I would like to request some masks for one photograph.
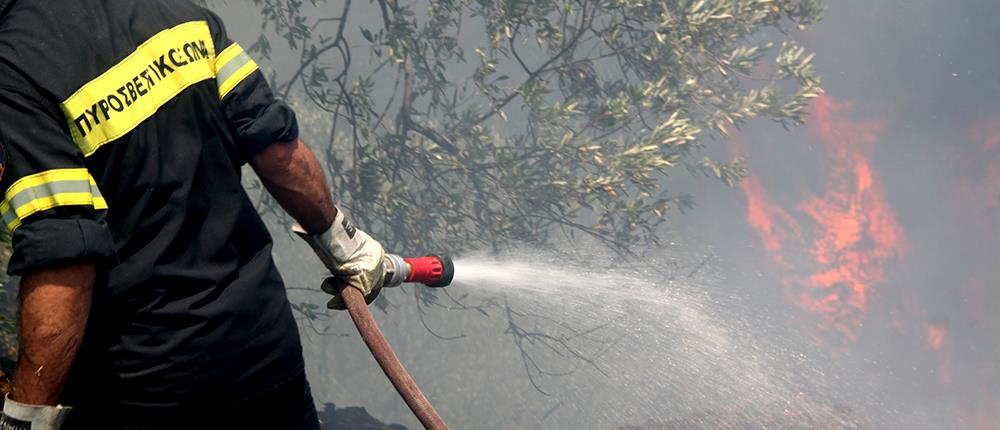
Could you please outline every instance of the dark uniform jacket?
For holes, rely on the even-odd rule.
[[[9,273],[22,274],[53,264],[88,259],[102,263],[87,334],[62,401],[82,414],[150,417],[237,401],[302,371],[302,354],[295,322],[271,254],[272,240],[241,185],[240,167],[271,142],[296,140],[298,131],[293,111],[274,98],[257,65],[229,38],[217,16],[186,0],[0,0],[0,137],[5,167],[0,179],[2,223],[12,232],[13,253]]]

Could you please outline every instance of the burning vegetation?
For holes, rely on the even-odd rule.
[[[858,121],[848,118],[852,104],[838,101],[825,95],[813,100],[810,130],[821,139],[830,163],[824,192],[816,195],[804,190],[805,197],[792,207],[785,207],[776,202],[757,178],[749,177],[740,185],[747,198],[747,221],[759,233],[765,249],[773,260],[785,274],[782,281],[790,298],[805,310],[820,317],[823,327],[833,330],[852,341],[858,338],[873,295],[886,275],[886,266],[906,251],[905,235],[871,165],[872,151],[885,125],[877,121]],[[806,248],[810,257],[806,262],[794,256]]]
[[[928,381],[937,387],[927,388],[948,401],[957,418],[956,426],[978,430],[1000,430],[1000,370],[996,365],[1000,342],[981,342],[998,338],[990,328],[998,326],[996,288],[1000,275],[994,268],[1000,206],[1000,118],[990,117],[973,122],[968,130],[951,148],[956,176],[946,187],[954,191],[941,202],[952,202],[949,234],[968,254],[957,266],[945,269],[962,274],[940,288],[955,299],[946,303],[929,303],[907,284],[888,282],[893,269],[912,271],[921,258],[905,259],[914,252],[895,208],[889,203],[879,170],[872,161],[876,148],[890,134],[890,125],[884,120],[857,119],[854,104],[823,95],[812,101],[808,131],[822,142],[820,181],[793,185],[792,193],[765,185],[772,176],[750,169],[750,175],[739,186],[746,198],[746,221],[759,235],[761,246],[774,264],[778,279],[790,301],[818,320],[819,334],[814,338],[826,345],[832,336],[843,340],[831,348],[835,352],[855,349],[866,332],[865,322],[876,313],[895,314],[890,332],[907,337],[924,354],[910,355],[915,363],[930,362]],[[927,249],[926,231],[912,231],[924,248],[919,250],[923,258],[939,259],[941,250]],[[734,141],[738,155],[751,152],[743,138]],[[877,303],[885,296],[898,303]]]

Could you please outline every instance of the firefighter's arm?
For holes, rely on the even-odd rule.
[[[361,290],[369,301],[374,299],[381,285],[384,274],[382,246],[362,231],[355,228],[333,204],[326,179],[316,157],[299,138],[297,120],[291,108],[276,98],[257,65],[239,45],[229,39],[221,22],[214,14],[206,11],[215,43],[221,49],[216,60],[216,80],[218,84],[221,110],[236,141],[236,163],[250,162],[268,190],[301,227],[297,232],[307,241],[330,271],[345,285],[353,286]],[[327,306],[339,308],[344,305],[334,291],[335,297]]]
[[[0,64],[0,75],[6,79],[0,83],[0,154],[3,161],[0,176],[0,220],[11,234],[12,253],[7,272],[21,277],[21,331],[18,368],[15,373],[12,398],[4,404],[4,414],[0,428],[21,428],[54,429],[69,409],[54,406],[75,360],[89,314],[96,265],[114,257],[113,239],[103,219],[107,205],[85,163],[85,159],[78,145],[70,137],[57,102],[47,99],[19,74],[6,70]]]
[[[266,147],[251,160],[251,165],[269,192],[288,213],[309,233],[321,233],[329,228],[337,214],[337,209],[334,205],[324,173],[314,154],[300,139],[289,142],[274,143]]]
[[[11,397],[17,402],[42,405],[52,405],[56,403],[83,338],[89,313],[96,271],[94,262],[68,264],[39,269],[28,274],[22,279],[20,295],[20,342],[18,364],[14,378],[16,385]]]
[[[362,291],[369,303],[376,298],[384,279],[383,250],[381,245],[364,232],[356,229],[334,205],[323,170],[312,151],[300,139],[294,141],[273,143],[252,158],[251,165],[269,192],[296,221],[300,228],[295,230],[311,246],[328,269],[339,279],[342,286],[352,286]],[[339,295],[339,289],[327,291],[335,296],[327,305],[331,308],[342,309],[344,305]]]
[[[3,428],[33,428],[58,429],[71,407],[55,406],[78,351],[85,332],[96,274],[96,266],[92,263],[74,263],[39,269],[24,276],[21,285],[20,336],[18,364],[14,377],[16,385],[6,401],[2,421]]]
[[[205,10],[216,46],[220,48],[215,68],[219,92],[220,107],[236,143],[237,164],[249,162],[269,192],[299,225],[298,231],[340,283],[358,288],[370,302],[378,293],[384,274],[382,245],[352,225],[334,205],[323,170],[312,151],[299,139],[299,129],[295,114],[288,105],[277,99],[257,65],[239,44],[229,39],[222,21],[212,13]],[[336,308],[344,307],[336,291],[332,291],[335,297],[327,306]]]
[[[94,263],[75,263],[39,269],[25,275],[21,284],[20,337],[18,363],[14,378],[15,383],[14,390],[6,400],[0,424],[1,428],[24,429],[58,429],[71,408],[55,405],[67,378],[84,335],[90,307],[96,269]]]
[[[249,162],[268,190],[291,216],[310,233],[320,233],[328,229],[337,214],[323,171],[314,154],[299,138],[298,124],[294,111],[285,103],[277,99],[257,64],[241,46],[229,38],[222,22],[213,12],[205,11],[218,53],[215,66],[221,109],[236,145],[234,162],[241,164]]]

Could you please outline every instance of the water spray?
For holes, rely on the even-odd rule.
[[[411,377],[391,348],[375,322],[360,291],[354,288],[345,288],[340,292],[348,311],[362,338],[386,375],[414,414],[425,428],[436,430],[448,429],[446,425]],[[434,288],[446,287],[452,282],[455,273],[453,261],[448,257],[433,255],[415,258],[405,258],[392,254],[387,254],[384,260],[386,271],[384,287],[394,287],[406,283],[415,283]]]

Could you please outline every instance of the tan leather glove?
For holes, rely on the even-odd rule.
[[[342,289],[351,287],[356,288],[363,293],[367,304],[371,304],[378,296],[383,286],[385,273],[383,262],[380,261],[375,269],[358,275],[342,276],[336,276],[325,279],[321,288],[325,292],[333,296],[326,306],[330,309],[345,310],[346,306],[340,293]]]
[[[322,290],[334,296],[327,304],[329,309],[346,309],[340,293],[341,288],[352,287],[361,291],[369,304],[378,296],[384,281],[385,269],[383,261],[384,255],[384,248],[366,233],[353,226],[345,217],[342,211],[339,210],[331,226],[323,233],[309,235],[300,226],[294,226],[292,230],[307,242],[330,271],[333,277],[326,279],[322,286]]]

